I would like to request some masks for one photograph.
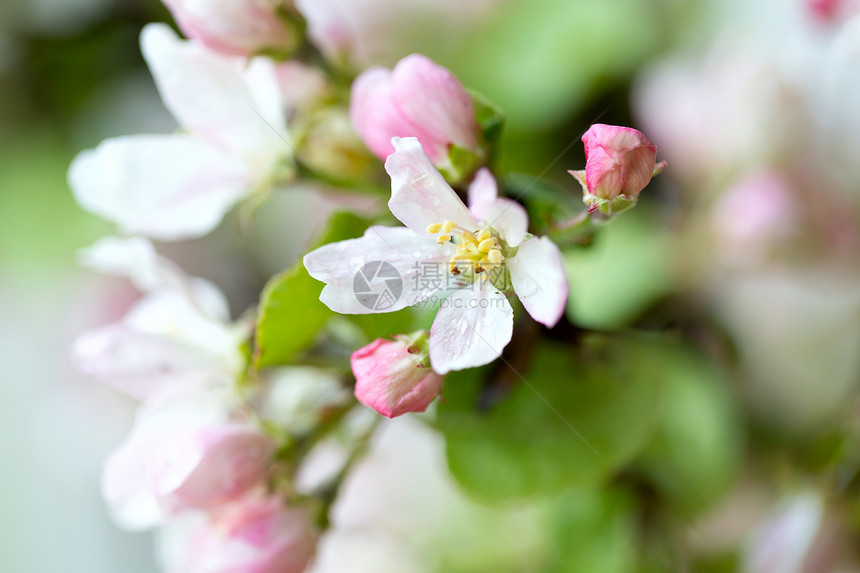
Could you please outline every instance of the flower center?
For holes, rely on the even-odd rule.
[[[481,229],[473,231],[462,228],[452,221],[441,223],[435,223],[427,226],[427,232],[438,235],[436,241],[440,244],[452,243],[456,245],[456,252],[449,261],[449,272],[455,276],[464,275],[476,277],[491,269],[499,269],[501,264],[506,259],[502,252],[504,247],[503,242],[498,235],[487,229]]]

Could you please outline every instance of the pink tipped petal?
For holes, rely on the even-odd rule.
[[[240,58],[233,58],[219,55],[194,42],[180,40],[165,24],[148,24],[141,33],[141,48],[165,104],[183,128],[230,152],[270,163],[285,152],[286,130],[281,108],[267,103],[280,97],[274,66],[259,65],[250,79],[245,73],[247,62]],[[261,97],[260,88],[271,92],[271,97]]]
[[[520,245],[516,255],[506,261],[514,290],[525,308],[535,320],[549,327],[553,327],[563,315],[568,301],[569,287],[560,250],[549,238],[543,237],[529,239]]]
[[[185,543],[187,572],[234,573],[301,573],[305,571],[314,553],[317,539],[310,513],[304,508],[288,508],[280,498],[272,497],[264,499],[251,498],[228,505],[213,513],[207,528],[196,539],[190,539]]]
[[[266,475],[268,456],[273,452],[272,440],[249,426],[242,424],[228,424],[205,429],[188,435],[179,436],[164,447],[159,457],[159,466],[150,469],[150,479],[154,491],[159,497],[167,498],[181,506],[205,509],[212,508],[238,498],[254,486],[260,484]]]
[[[436,163],[447,157],[449,142],[465,149],[473,149],[476,145],[476,133],[478,129],[472,100],[459,80],[450,71],[419,54],[413,54],[401,60],[393,69],[391,83],[391,96],[394,104],[410,123],[420,129],[421,134],[416,134],[424,145],[428,156]]]
[[[622,193],[635,198],[648,183],[653,176],[656,166],[656,147],[639,131],[626,127],[595,124],[582,136],[587,160],[585,173],[588,191],[601,198],[610,200]]]
[[[489,284],[481,289],[476,285],[453,291],[440,309],[432,325],[430,337],[430,359],[434,370],[441,374],[445,374],[451,371],[480,366],[488,363],[498,358],[511,338],[513,330],[513,311],[506,297]]]
[[[162,0],[166,7],[170,10],[183,33],[188,37],[198,39],[211,49],[222,53],[247,56],[264,48],[273,49],[284,48],[290,44],[290,36],[276,9],[276,4],[270,0]]]
[[[181,134],[127,136],[104,141],[97,148],[80,153],[72,163],[68,176],[70,186],[78,203],[84,208],[115,223],[126,233],[146,235],[165,240],[180,240],[203,235],[216,228],[227,211],[249,192],[253,175],[247,167],[203,141]]]
[[[480,219],[484,217],[483,210],[493,204],[498,198],[498,187],[497,182],[491,171],[487,168],[483,166],[475,175],[468,189],[468,205],[470,210],[476,217]]]
[[[326,284],[319,299],[333,311],[346,314],[363,314],[395,311],[406,307],[443,288],[445,283],[437,284],[422,279],[428,265],[432,269],[444,268],[453,251],[453,245],[440,246],[434,242],[433,236],[427,233],[419,235],[406,228],[375,226],[368,229],[362,237],[325,245],[305,255],[303,262],[312,277]],[[377,297],[387,289],[394,295],[398,285],[402,293],[389,305],[384,300]],[[383,267],[379,262],[385,262],[397,272],[390,277],[382,271]]]
[[[372,343],[354,352],[351,358],[352,371],[356,378],[355,395],[359,402],[390,418],[410,412],[423,412],[440,392],[443,379],[430,368],[422,366],[419,359],[414,355],[409,353],[404,342],[378,339]]]
[[[491,226],[500,232],[502,236],[510,246],[517,246],[523,241],[528,229],[528,215],[524,207],[515,201],[505,198],[498,198],[498,184],[487,167],[480,169],[470,185],[468,192],[469,208],[472,213],[481,223]]]
[[[392,180],[392,195],[388,205],[392,213],[409,228],[419,235],[427,235],[426,227],[434,223],[443,223],[450,220],[468,230],[476,229],[478,224],[470,212],[427,157],[417,139],[413,138],[394,138],[392,142],[396,151],[387,158],[385,167]]]

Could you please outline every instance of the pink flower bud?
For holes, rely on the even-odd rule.
[[[371,68],[360,75],[353,84],[350,114],[353,126],[373,153],[383,159],[395,151],[390,140],[394,137],[416,137],[433,163],[438,166],[446,161],[450,146],[455,145],[465,150],[478,153],[478,127],[472,100],[458,79],[447,69],[418,54],[413,54],[403,59],[391,70],[379,67]]]
[[[601,124],[595,124],[583,135],[582,140],[585,146],[586,162],[586,171],[571,172],[584,186],[589,194],[601,199],[611,201],[623,193],[633,201],[649,182],[656,170],[663,167],[656,165],[656,147],[640,132],[631,128]]]
[[[431,369],[425,354],[402,340],[391,341],[378,339],[370,344],[354,352],[351,358],[351,366],[356,379],[355,396],[363,404],[390,418],[410,412],[423,412],[441,391],[442,377]]]
[[[314,554],[317,537],[311,522],[310,512],[303,508],[295,509],[287,508],[279,497],[260,498],[251,497],[215,510],[205,521],[193,523],[179,532],[171,550],[165,552],[167,569],[172,573],[297,573],[304,571]]]
[[[163,0],[164,5],[172,12],[178,26],[187,37],[199,40],[212,50],[232,55],[249,56],[263,49],[280,50],[289,48],[293,42],[292,35],[276,9],[276,3],[269,0]]]
[[[163,444],[157,467],[153,468],[151,477],[154,495],[177,507],[212,508],[242,496],[252,487],[261,483],[266,476],[268,459],[273,447],[272,440],[249,426],[241,423],[207,428],[187,435],[178,435],[169,442]]]

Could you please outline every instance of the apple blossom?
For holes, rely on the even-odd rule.
[[[350,111],[352,122],[356,130],[374,154],[383,160],[394,151],[391,141],[393,137],[416,137],[433,164],[452,179],[458,179],[471,174],[483,155],[480,143],[479,129],[472,100],[461,83],[450,71],[419,54],[412,54],[399,61],[391,71],[377,66],[363,72],[353,83]],[[464,151],[470,159],[466,165],[454,165],[448,156],[454,147]]]
[[[262,51],[287,51],[296,43],[295,35],[289,27],[287,18],[279,13],[278,3],[272,0],[163,0],[164,4],[172,13],[180,29],[187,37],[199,40],[210,49],[230,55],[249,56]]]
[[[247,419],[237,414],[239,408],[228,396],[218,392],[196,392],[164,401],[145,404],[139,409],[132,431],[123,444],[112,453],[104,468],[102,479],[102,491],[116,521],[127,529],[144,529],[162,523],[166,516],[186,508],[211,509],[241,496],[252,487],[260,484],[267,472],[268,457],[273,451],[273,442]]]
[[[427,342],[427,333],[422,331],[412,336],[398,336],[394,341],[379,339],[354,352],[351,357],[351,367],[356,380],[355,395],[359,402],[390,418],[410,412],[423,412],[441,391],[442,377],[431,368],[426,348]]]
[[[406,227],[373,226],[360,238],[326,245],[304,256],[304,263],[310,275],[326,284],[319,299],[336,313],[361,314],[382,311],[365,305],[353,289],[356,274],[367,262],[380,261],[389,264],[398,272],[407,291],[383,311],[389,313],[410,305],[443,301],[430,331],[429,354],[433,369],[440,374],[485,364],[497,358],[511,338],[513,326],[513,310],[504,294],[511,286],[530,315],[540,323],[553,327],[561,317],[568,299],[568,286],[559,249],[548,239],[525,234],[529,218],[521,205],[498,199],[494,181],[487,170],[478,175],[469,190],[471,210],[466,207],[432,164],[416,138],[393,138],[395,152],[386,160],[386,168],[392,179],[392,195],[388,204],[391,211]],[[439,280],[431,280],[424,271],[439,271]]]
[[[77,156],[69,169],[68,179],[76,199],[83,208],[115,222],[124,232],[174,240],[204,235],[217,226],[227,211],[243,198],[266,189],[285,172],[291,161],[280,91],[273,62],[258,57],[249,63],[243,59],[216,54],[194,41],[181,41],[165,24],[148,24],[141,33],[141,48],[165,103],[184,131],[172,134],[142,134],[109,139]]]
[[[188,515],[167,525],[160,539],[162,557],[167,573],[302,573],[314,555],[317,541],[317,533],[311,521],[311,514],[307,507],[288,507],[282,498],[275,495],[267,497],[257,494],[250,494],[244,498],[219,508],[208,515]]]
[[[663,169],[666,162],[656,163],[656,147],[640,132],[631,128],[601,124],[593,124],[581,138],[585,146],[586,162],[586,170],[569,172],[581,183],[584,193],[584,201],[589,207],[589,212],[599,209],[607,214],[625,209],[636,201],[639,194],[655,175]]]
[[[187,277],[172,263],[157,254],[149,241],[141,238],[105,238],[81,253],[81,261],[103,272],[129,277],[145,294],[128,312],[119,323],[109,325],[81,334],[74,343],[71,353],[73,366],[79,371],[140,399],[153,399],[163,395],[231,380],[241,371],[245,361],[239,349],[248,332],[242,324],[231,324],[227,302],[222,293],[209,281]]]
[[[767,255],[776,250],[784,250],[785,245],[800,232],[803,217],[796,194],[789,180],[777,171],[760,170],[747,174],[721,194],[714,207],[712,218],[713,227],[722,259],[731,264],[760,265]]]

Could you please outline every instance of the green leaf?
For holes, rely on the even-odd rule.
[[[339,211],[332,214],[327,226],[315,243],[314,248],[330,243],[356,238],[361,236],[371,223],[362,217],[351,211]]]
[[[272,278],[263,291],[258,319],[256,342],[257,346],[254,358],[254,366],[258,369],[291,363],[299,353],[306,349],[314,342],[319,331],[332,313],[319,300],[322,284],[310,277],[300,260],[290,269]]]
[[[485,378],[498,376],[488,368],[469,370],[449,375],[446,380],[444,398],[438,409],[437,426],[445,435],[447,460],[452,474],[464,489],[479,501],[492,502],[560,491],[575,486],[598,484],[633,458],[646,443],[655,422],[656,386],[660,371],[639,344],[618,338],[605,340],[577,352],[572,348],[549,342],[538,349],[530,365],[506,399],[487,412],[479,412],[477,406]],[[589,355],[587,359],[579,358],[580,353]]]
[[[323,284],[311,277],[299,260],[295,265],[271,279],[263,290],[257,320],[256,343],[253,364],[256,369],[288,364],[313,344],[320,330],[333,314],[319,299]],[[369,224],[355,213],[345,211],[333,214],[327,227],[318,240],[316,246],[360,236]]]

